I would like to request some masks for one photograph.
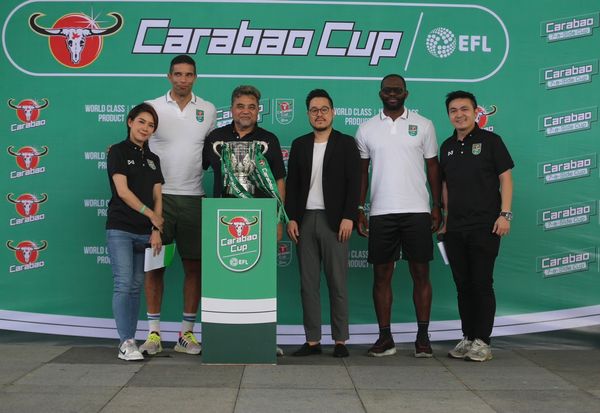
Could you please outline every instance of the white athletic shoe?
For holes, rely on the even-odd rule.
[[[493,358],[492,355],[491,346],[479,339],[475,339],[472,344],[470,349],[465,356],[465,360],[482,362],[490,360]]]
[[[472,340],[471,342],[467,337],[463,337],[463,338],[453,349],[448,352],[448,356],[452,358],[460,359],[464,359],[466,354],[468,353],[471,348],[472,344]]]
[[[134,339],[128,339],[121,344],[119,351],[118,358],[127,361],[139,361],[144,359],[143,355],[139,350]]]

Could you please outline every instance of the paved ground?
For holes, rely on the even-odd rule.
[[[306,358],[280,357],[276,366],[205,366],[200,356],[187,356],[168,350],[164,354],[136,363],[119,361],[114,341],[39,335],[0,331],[0,412],[104,412],[130,412],[150,410],[157,412],[344,412],[401,412],[420,413],[424,412],[489,413],[493,412],[600,413],[600,326],[559,332],[500,338],[494,339],[494,360],[482,364],[446,358],[446,352],[452,343],[434,343],[435,358],[431,359],[414,359],[411,345],[401,344],[397,355],[380,359],[365,357],[368,346],[350,346],[350,358],[340,360],[331,357],[331,347],[325,347],[325,354]],[[283,347],[289,354],[295,347]]]

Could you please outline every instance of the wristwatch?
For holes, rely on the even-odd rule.
[[[508,211],[504,211],[500,212],[499,216],[504,217],[508,222],[512,221],[513,217],[513,216],[512,212]]]

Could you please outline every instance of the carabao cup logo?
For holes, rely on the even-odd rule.
[[[7,248],[15,252],[15,256],[18,261],[22,264],[32,264],[36,262],[38,258],[38,252],[47,248],[47,242],[43,241],[38,245],[37,243],[28,240],[19,242],[16,246],[13,242],[14,241],[10,240],[6,243]]]
[[[41,152],[36,149],[32,147],[28,146],[23,147],[16,151],[14,151],[14,146],[7,147],[7,150],[10,155],[15,156],[18,166],[23,170],[28,170],[35,169],[39,162],[39,157],[48,154],[48,147],[43,145],[43,149]]]
[[[494,115],[497,111],[497,107],[495,105],[491,105],[491,108],[489,112],[485,107],[481,106],[477,106],[476,111],[476,115],[475,122],[478,124],[479,128],[483,129],[487,124],[490,116]]]
[[[441,27],[439,27],[432,30],[428,35],[426,39],[426,48],[431,55],[438,58],[447,58],[456,50],[456,44],[455,35],[448,29]]]
[[[23,217],[27,217],[32,216],[37,214],[39,208],[39,204],[46,202],[48,198],[47,194],[42,194],[40,199],[35,195],[28,193],[22,194],[15,198],[13,193],[9,193],[6,198],[9,202],[14,204],[16,209],[17,213]]]
[[[111,35],[119,31],[123,24],[123,19],[121,15],[113,12],[108,14],[116,20],[115,24],[107,28],[101,28],[95,19],[82,13],[67,14],[58,19],[51,28],[43,27],[37,23],[38,18],[45,15],[41,13],[33,13],[29,19],[29,25],[32,30],[41,35],[49,37],[49,46],[52,54],[57,61],[70,68],[81,68],[89,65],[95,61],[101,52],[103,44],[103,37]]]
[[[218,227],[217,236],[218,243],[217,248],[217,255],[222,265],[226,268],[234,272],[242,272],[251,269],[259,260],[261,253],[261,210],[218,210],[218,214],[217,223]]]
[[[48,99],[43,98],[41,104],[35,100],[31,99],[25,99],[16,104],[14,99],[9,99],[7,103],[9,107],[16,110],[17,117],[24,123],[35,122],[39,118],[40,110],[46,108],[49,103]]]

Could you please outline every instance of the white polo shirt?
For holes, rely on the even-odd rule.
[[[151,151],[159,156],[165,183],[162,188],[163,193],[175,195],[204,195],[205,193],[202,183],[203,172],[202,165],[202,152],[206,135],[215,127],[216,119],[216,110],[214,105],[193,94],[191,100],[182,111],[177,104],[171,97],[169,91],[164,96],[148,101],[156,110],[159,118],[159,126],[149,141]]]
[[[426,185],[427,180],[426,176],[424,159],[429,159],[437,156],[437,141],[434,127],[431,121],[415,112],[410,112],[406,107],[404,113],[394,121],[382,112],[361,125],[357,132],[356,141],[362,159],[370,159],[372,168],[371,179],[371,202],[370,215],[374,216],[395,213],[411,213],[430,212],[429,194]]]

